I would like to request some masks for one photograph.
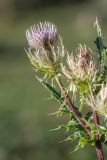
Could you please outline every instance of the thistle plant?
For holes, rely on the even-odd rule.
[[[107,139],[107,128],[106,124],[107,114],[107,50],[104,44],[100,26],[99,26],[97,18],[94,25],[97,32],[97,36],[94,42],[96,46],[96,51],[92,51],[86,44],[79,44],[77,48],[69,54],[65,48],[63,44],[62,39],[57,30],[57,27],[53,23],[47,22],[40,23],[36,25],[29,27],[26,31],[26,36],[29,46],[28,50],[26,50],[28,57],[36,72],[36,76],[40,83],[49,91],[53,98],[55,98],[60,104],[57,112],[55,112],[57,116],[62,116],[65,114],[67,114],[70,120],[64,124],[60,124],[55,130],[59,129],[64,128],[66,132],[68,132],[69,137],[66,137],[65,141],[73,141],[77,140],[79,144],[75,147],[75,151],[86,146],[87,145],[91,145],[94,149],[95,147],[98,160],[104,160],[102,145],[106,143]]]

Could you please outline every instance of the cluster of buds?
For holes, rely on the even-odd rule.
[[[58,74],[59,70],[59,63],[62,59],[64,56],[64,47],[62,43],[62,41],[60,37],[57,32],[57,29],[55,25],[49,22],[43,22],[45,23],[40,23],[36,25],[31,26],[31,27],[26,30],[26,36],[29,46],[30,46],[27,52],[29,58],[31,62],[34,66],[37,72],[38,71],[39,71],[45,74],[45,76],[52,77],[56,76]],[[56,41],[58,41],[57,46],[55,45]]]
[[[34,25],[30,27],[26,30],[26,36],[29,46],[29,50],[28,48],[27,54],[30,60],[36,71],[42,72],[46,77],[50,77],[52,78],[56,76],[61,73],[60,68],[61,67],[62,72],[70,83],[69,84],[69,90],[72,91],[72,92],[76,99],[76,94],[77,92],[85,98],[86,98],[86,103],[90,106],[95,110],[101,113],[107,114],[106,104],[107,102],[107,86],[104,88],[103,86],[97,96],[93,94],[93,89],[97,83],[96,80],[97,74],[99,70],[95,61],[93,57],[93,53],[90,48],[89,48],[85,45],[79,45],[75,51],[75,55],[71,54],[71,55],[67,54],[67,65],[63,64],[62,62],[65,52],[64,45],[63,47],[62,41],[57,31],[57,29],[55,25],[49,22],[43,22],[45,23],[40,23],[36,25]],[[90,88],[92,88],[92,92],[90,95]],[[94,83],[94,87],[92,86]]]

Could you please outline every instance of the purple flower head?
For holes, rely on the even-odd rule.
[[[29,44],[31,48],[35,48],[39,49],[44,48],[45,50],[49,50],[51,46],[53,46],[55,42],[57,39],[57,29],[55,25],[49,22],[43,22],[45,23],[40,23],[36,25],[31,26],[30,28],[26,30],[26,37]]]

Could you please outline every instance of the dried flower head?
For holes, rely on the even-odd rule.
[[[69,55],[68,53],[67,58],[67,65],[69,66],[66,66],[62,65],[62,71],[69,81],[70,83],[69,87],[71,88],[69,89],[73,91],[74,94],[77,90],[78,87],[79,91],[80,92],[83,94],[83,93],[87,93],[88,91],[88,84],[91,84],[93,80],[94,79],[95,79],[96,72],[97,72],[95,63],[92,57],[92,53],[90,49],[85,46],[87,45],[79,45],[77,49],[76,48],[76,53],[75,57],[74,55]]]
[[[78,68],[83,72],[87,72],[88,71],[89,72],[90,71],[89,68],[90,67],[91,69],[91,65],[95,65],[93,62],[93,59],[91,55],[92,52],[91,49],[86,47],[86,45],[81,46],[83,45],[79,45],[79,46],[76,51],[77,55]],[[93,68],[95,66],[92,67]]]
[[[62,70],[65,75],[67,78],[73,80],[74,78],[74,80],[78,79],[82,80],[86,77],[88,77],[86,76],[92,77],[95,73],[96,68],[95,63],[92,57],[92,53],[90,49],[85,46],[87,45],[79,45],[79,46],[76,51],[76,55],[75,57],[72,55],[68,55],[67,58],[67,63],[69,68],[66,67],[62,65]]]
[[[55,25],[49,22],[43,22],[45,23],[40,23],[36,25],[30,27],[30,29],[27,29],[26,33],[26,37],[30,46],[30,47],[27,53],[29,58],[31,62],[34,66],[37,72],[38,71],[43,73],[47,76],[54,76],[57,74],[58,74],[60,63],[61,62],[63,57],[64,57],[64,47],[61,39],[59,35],[58,37],[57,29]],[[57,46],[54,45],[54,44],[57,39],[58,41]]]
[[[30,46],[30,47],[34,48],[38,48],[39,49],[43,48],[47,50],[50,49],[50,45],[53,46],[51,45],[55,45],[54,44],[57,39],[57,29],[55,25],[49,22],[43,22],[45,23],[40,23],[36,25],[31,26],[30,28],[26,30],[26,36],[28,43]]]

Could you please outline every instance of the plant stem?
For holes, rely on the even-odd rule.
[[[100,137],[100,136],[97,132],[96,137],[96,152],[98,160],[104,160],[104,156],[101,142]],[[99,118],[96,112],[93,112],[93,121],[96,126],[99,125]]]
[[[84,129],[89,136],[90,136],[91,132],[91,130],[87,125],[86,121],[82,119],[80,113],[78,112],[77,111],[75,106],[73,105],[71,100],[62,83],[58,77],[55,77],[55,79],[58,85],[61,90],[61,91],[65,97],[66,101],[66,102],[70,108],[74,116],[78,121]],[[100,139],[100,135],[98,134],[96,134],[96,152],[98,160],[104,160],[104,156],[102,148],[101,140]],[[96,126],[99,125],[99,118],[96,112],[93,112],[93,121]]]
[[[90,136],[91,130],[87,125],[86,121],[81,118],[81,114],[78,112],[77,112],[76,108],[73,104],[69,96],[68,95],[68,94],[65,89],[62,83],[58,77],[55,77],[55,79],[58,85],[61,90],[61,91],[63,94],[66,100],[66,102],[70,108],[74,116],[84,129],[89,136]]]

